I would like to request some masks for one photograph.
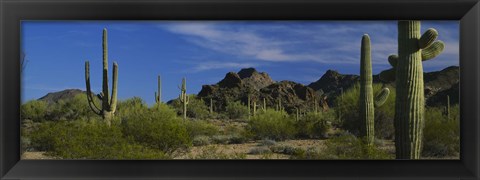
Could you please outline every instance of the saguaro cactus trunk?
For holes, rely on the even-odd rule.
[[[210,109],[210,114],[213,114],[213,101],[211,97],[210,99],[210,106],[209,111]]]
[[[368,144],[373,144],[374,140],[374,104],[373,99],[372,74],[371,55],[370,44],[370,40],[369,36],[365,34],[362,38],[361,47],[361,52],[360,75],[360,98],[359,102],[361,122],[364,124],[362,130],[362,134],[367,137]]]
[[[183,78],[182,81],[182,85],[180,89],[181,89],[181,94],[179,96],[180,102],[182,103],[183,107],[183,119],[186,120],[187,118],[187,106],[189,102],[189,97],[187,93],[186,92],[187,88],[186,90],[186,78]]]
[[[390,92],[388,88],[383,88],[381,92],[374,98],[373,93],[373,83],[371,58],[370,37],[366,34],[362,37],[361,48],[361,52],[360,75],[360,96],[359,100],[360,114],[361,122],[365,125],[361,127],[362,131],[362,135],[367,137],[367,142],[369,145],[373,145],[375,137],[374,132],[374,108],[383,105],[388,97]]]
[[[425,104],[424,91],[423,70],[422,61],[428,60],[434,58],[442,52],[444,48],[443,42],[434,40],[438,37],[438,32],[434,29],[430,28],[422,35],[420,35],[420,21],[398,21],[398,55],[392,55],[387,59],[393,68],[380,73],[380,78],[385,81],[396,80],[396,90],[397,92],[395,104],[395,119],[394,117],[396,157],[398,159],[419,159],[422,147],[422,142],[424,123],[424,108]]]
[[[161,79],[160,75],[158,75],[157,80],[157,92],[155,92],[155,100],[158,106],[159,107],[160,107],[161,101]]]
[[[102,43],[103,53],[103,74],[102,91],[97,97],[101,98],[102,104],[101,109],[96,105],[94,99],[90,84],[90,72],[89,61],[85,61],[85,75],[87,96],[88,103],[93,112],[101,116],[106,122],[109,126],[116,110],[117,98],[117,93],[118,71],[118,66],[116,62],[113,63],[113,70],[112,77],[113,75],[112,86],[112,90],[111,97],[109,96],[108,79],[108,53],[107,34],[107,30],[103,29]]]

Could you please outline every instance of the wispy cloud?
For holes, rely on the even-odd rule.
[[[252,67],[259,67],[259,64],[253,63],[241,63],[231,62],[211,61],[207,61],[209,62],[196,63],[193,68],[186,70],[189,72],[193,73],[210,70],[219,69],[236,69]]]
[[[282,23],[246,24],[226,22],[177,22],[158,26],[172,33],[183,35],[187,41],[201,47],[218,52],[247,59],[270,62],[287,62],[308,61],[317,62],[325,64],[358,64],[360,53],[360,43],[362,34],[369,34],[372,41],[372,59],[374,64],[383,65],[388,65],[387,57],[391,54],[395,54],[397,51],[396,23],[386,22],[368,22],[364,23],[358,22],[335,22],[315,23],[311,22],[299,23],[292,23],[284,22]],[[455,29],[440,28],[439,32],[445,33],[440,35],[440,39],[446,43],[446,48],[444,53],[442,62],[458,63],[458,38],[454,37]]]
[[[296,44],[303,43],[302,41],[298,40],[287,39],[283,40],[278,37],[269,37],[261,34],[253,29],[241,29],[218,23],[207,23],[203,22],[199,23],[186,22],[184,23],[177,23],[165,26],[159,26],[168,30],[168,31],[186,36],[186,40],[199,46],[219,52],[232,55],[241,56],[263,61],[277,62],[300,61],[315,61],[327,63],[329,60],[329,56],[325,54],[319,54],[314,52],[289,50],[289,48]],[[346,63],[338,59],[337,63]]]

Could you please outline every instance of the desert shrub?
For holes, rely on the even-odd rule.
[[[193,141],[192,142],[194,146],[200,146],[209,145],[211,142],[211,138],[208,136],[201,135],[199,136],[194,137]]]
[[[23,120],[28,119],[35,122],[41,122],[45,120],[45,117],[47,113],[48,106],[46,102],[45,101],[37,100],[31,100],[21,105],[21,116]]]
[[[242,144],[248,141],[248,140],[247,136],[240,134],[231,134],[233,135],[229,135],[229,144]]]
[[[136,143],[132,139],[124,138],[120,127],[112,125],[110,128],[102,121],[96,120],[89,121],[77,120],[75,121],[59,121],[42,123],[38,128],[29,135],[32,144],[32,148],[38,151],[47,151],[48,155],[59,157],[63,159],[161,159],[170,158],[161,151],[149,148]]]
[[[336,112],[339,117],[340,121],[340,126],[345,129],[357,136],[360,134],[360,128],[364,125],[360,122],[359,113],[359,96],[360,88],[358,83],[351,88],[346,91],[343,95],[336,98]],[[374,120],[375,132],[375,137],[383,139],[393,139],[394,135],[394,128],[393,124],[395,104],[395,97],[396,95],[394,87],[388,87],[390,90],[390,94],[388,98],[385,103],[381,106],[375,108],[375,116]],[[373,84],[374,97],[380,92],[382,88],[382,84]]]
[[[248,107],[243,105],[238,101],[232,102],[228,101],[230,102],[227,102],[226,111],[227,117],[229,117],[231,119],[246,119],[248,116]]]
[[[270,150],[275,153],[285,154],[289,155],[302,154],[304,153],[304,150],[300,148],[295,147],[287,145],[275,145],[270,147]]]
[[[245,130],[245,128],[233,125],[228,125],[224,128],[223,129],[223,134],[229,136],[229,144],[241,144],[246,142],[251,139],[251,136],[248,131]]]
[[[327,131],[330,127],[327,122],[327,116],[322,113],[316,113],[310,112],[305,115],[295,122],[295,126],[297,130],[297,135],[298,137],[307,138],[323,138],[327,136],[327,134],[326,136]]]
[[[191,155],[190,154],[189,159],[244,159],[246,158],[246,154],[240,153],[228,154],[219,149],[218,147],[214,145],[215,146],[206,146],[201,148],[199,154],[195,156]]]
[[[294,126],[294,120],[289,117],[286,113],[272,110],[266,110],[268,111],[258,113],[255,117],[252,117],[248,124],[246,128],[251,132],[256,139],[264,139],[283,140],[288,139],[294,137],[296,130]]]
[[[216,135],[212,136],[212,141],[216,144],[228,144],[230,139],[231,138],[227,135]]]
[[[381,149],[374,145],[370,146],[366,143],[364,139],[357,138],[357,137],[351,134],[346,134],[328,139],[325,143],[325,149],[312,148],[305,151],[298,151],[290,157],[293,159],[393,159],[394,155],[385,150]]]
[[[437,107],[427,108],[425,115],[425,123],[423,141],[423,145],[422,156],[431,157],[437,157],[458,156],[460,148],[460,126],[459,105],[451,106],[450,114],[451,119],[447,119],[447,118],[443,113],[443,109]]]
[[[261,154],[265,154],[272,153],[272,151],[270,150],[271,149],[265,146],[260,146],[258,147],[254,147],[249,150],[248,154],[252,154],[254,155]]]
[[[47,116],[47,120],[84,120],[92,118],[97,116],[89,107],[86,94],[76,94],[73,98],[66,99],[62,99],[55,103],[49,105],[49,110]],[[95,98],[97,106],[101,106],[97,98]]]
[[[263,139],[260,143],[259,145],[262,146],[271,146],[276,145],[276,141],[274,140],[267,139]]]
[[[192,121],[187,121],[186,124],[187,131],[189,135],[189,137],[193,139],[194,137],[202,135],[207,136],[211,136],[219,134],[219,129],[218,127],[203,120],[194,120]]]
[[[335,157],[338,159],[392,159],[394,154],[389,154],[387,151],[380,149],[375,145],[371,146],[367,145],[364,139],[357,138],[353,135],[347,135],[349,134],[341,136],[332,138],[326,141],[325,145],[326,149],[323,153],[331,157]]]
[[[175,111],[165,104],[161,104],[160,107],[149,109],[142,109],[130,112],[128,115],[124,116],[122,122],[123,132],[125,136],[134,138],[133,139],[137,142],[149,147],[161,150],[169,154],[179,148],[187,147],[191,145],[191,139],[187,130],[187,127],[183,120],[178,118]]]
[[[200,119],[204,119],[208,117],[209,117],[209,111],[205,101],[199,98],[195,95],[192,94],[187,96],[189,96],[189,101],[187,107],[187,117],[195,118]],[[174,100],[173,100],[171,104],[177,112],[178,116],[179,115],[183,114],[183,105],[178,98]]]

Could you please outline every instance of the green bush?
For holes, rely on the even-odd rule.
[[[256,139],[264,139],[283,140],[293,138],[296,132],[294,125],[294,120],[289,117],[285,112],[280,112],[268,109],[267,111],[258,113],[255,117],[248,121],[247,129],[253,134]]]
[[[301,117],[298,121],[295,122],[295,126],[297,130],[297,136],[303,138],[325,138],[327,135],[327,131],[330,127],[327,122],[328,116],[326,113],[316,113],[310,112],[305,115],[306,116]]]
[[[143,100],[139,97],[133,97],[128,99],[119,101],[117,103],[117,108],[115,114],[115,116],[120,117],[128,117],[128,114],[133,113],[134,113],[137,111],[146,111],[147,108],[148,110],[148,106],[144,100]]]
[[[89,107],[86,94],[76,94],[73,98],[59,100],[58,102],[50,105],[49,108],[49,113],[47,114],[48,120],[56,120],[54,121],[63,120],[68,120],[66,121],[75,120],[85,120],[96,117],[98,116]],[[97,106],[101,106],[97,98],[95,98]]]
[[[248,107],[243,105],[238,101],[234,101],[236,102],[227,102],[226,111],[227,117],[231,119],[244,119],[248,118]]]
[[[196,95],[190,94],[189,97],[189,101],[187,107],[187,117],[195,118],[200,119],[205,119],[209,117],[209,110],[204,100],[200,99]],[[177,112],[178,116],[179,115],[183,114],[183,104],[179,101],[178,97],[177,99],[173,100],[171,104]]]
[[[189,136],[186,125],[183,120],[178,118],[175,111],[165,104],[161,104],[160,107],[155,107],[150,109],[140,108],[131,112],[123,117],[122,122],[123,132],[125,136],[134,138],[133,139],[137,142],[149,147],[162,150],[167,153],[171,153],[177,149],[190,146],[192,140]]]
[[[360,94],[359,83],[350,88],[342,96],[338,96],[335,101],[336,106],[336,112],[339,117],[341,127],[346,130],[358,136],[360,133],[360,127],[364,125],[360,122],[359,113],[359,92]],[[395,99],[396,93],[394,87],[388,87],[390,90],[390,94],[388,98],[385,103],[381,106],[375,108],[374,127],[375,125],[375,137],[383,139],[393,139],[394,135],[394,128],[393,124],[395,104]],[[383,85],[379,84],[374,84],[373,87],[374,92],[374,96],[381,91]]]
[[[48,155],[62,158],[63,159],[161,159],[170,158],[161,151],[148,148],[134,142],[132,139],[124,138],[120,127],[112,125],[110,128],[102,121],[98,120],[86,121],[79,120],[75,121],[56,121],[44,122],[34,131],[27,137],[31,139],[31,144],[32,148],[38,151],[47,151]]]
[[[35,122],[41,122],[45,120],[47,112],[48,106],[46,102],[45,101],[37,100],[31,100],[21,105],[21,114],[22,120],[24,120],[28,119]]]
[[[191,121],[186,121],[186,128],[190,138],[192,138],[192,139],[198,136],[213,136],[219,134],[219,129],[218,127],[203,120],[195,120]]]
[[[427,157],[438,157],[459,156],[460,146],[460,122],[459,105],[451,106],[450,114],[451,118],[449,121],[443,113],[443,109],[437,107],[427,108],[425,115],[425,123],[423,141],[423,145],[422,156]]]

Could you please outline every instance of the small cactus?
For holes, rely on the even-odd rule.
[[[296,109],[296,121],[299,121],[299,108],[298,107],[294,108]]]
[[[186,120],[187,118],[187,106],[189,102],[189,97],[187,93],[186,92],[187,88],[186,90],[186,78],[183,78],[182,81],[182,85],[180,89],[181,89],[181,94],[179,95],[179,99],[183,106],[183,119]]]
[[[267,108],[266,107],[266,100],[267,99],[263,98],[263,110],[265,113]]]
[[[277,98],[277,106],[276,104],[277,109],[276,107],[277,111],[278,111],[282,112],[283,110],[283,109],[282,105],[281,100],[280,98]]]
[[[101,115],[108,125],[109,126],[111,125],[111,121],[113,117],[116,110],[117,98],[118,66],[116,62],[113,63],[113,73],[112,90],[111,97],[109,96],[108,79],[108,50],[107,33],[107,29],[103,29],[102,41],[103,55],[103,73],[102,92],[96,96],[101,99],[102,103],[101,109],[95,104],[92,91],[91,92],[90,79],[90,70],[89,61],[85,61],[85,77],[86,83],[87,97],[88,103],[92,111],[96,114]]]
[[[444,110],[445,112],[444,113],[447,118],[447,120],[450,120],[450,98],[448,94],[447,96],[445,110]]]
[[[251,115],[251,98],[249,94],[247,97],[247,101],[248,115],[248,119],[250,119]]]
[[[256,107],[257,105],[255,99],[253,102],[253,115],[255,118],[256,114]]]

